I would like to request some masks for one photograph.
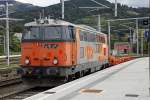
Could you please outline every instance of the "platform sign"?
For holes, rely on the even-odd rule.
[[[150,20],[149,19],[145,19],[144,21],[143,19],[143,25],[146,26],[149,24],[150,24]]]
[[[146,39],[148,39],[150,42],[150,31],[145,31],[144,35]]]

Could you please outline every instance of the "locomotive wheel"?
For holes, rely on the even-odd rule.
[[[81,77],[81,76],[80,72],[76,72],[78,73],[75,73],[75,78],[77,79]]]
[[[68,82],[72,81],[73,79],[72,75],[69,75],[68,78]]]
[[[106,66],[102,65],[101,70],[105,69],[105,67]]]
[[[88,69],[87,75],[91,74],[91,69]],[[95,66],[95,70],[96,72],[96,68]]]
[[[106,64],[107,68],[111,67],[110,66],[109,63]]]
[[[64,83],[68,82],[69,77],[67,76],[63,78],[65,79],[64,80],[63,79]]]
[[[81,74],[80,74],[82,78],[84,75],[84,71],[81,71]]]

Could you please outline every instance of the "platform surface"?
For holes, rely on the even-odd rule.
[[[148,88],[149,88],[149,69],[148,58],[140,58],[120,64],[104,70],[100,71],[73,81],[57,87],[46,91],[25,99],[23,100],[150,100]]]

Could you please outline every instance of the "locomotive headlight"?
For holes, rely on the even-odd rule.
[[[53,61],[54,66],[55,65],[58,64],[58,59],[56,57]]]
[[[27,66],[30,62],[30,60],[29,59],[25,59],[25,63]]]

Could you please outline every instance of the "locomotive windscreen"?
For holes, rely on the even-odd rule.
[[[26,28],[24,33],[23,34],[22,40],[74,40],[74,34],[73,27],[63,26],[39,26],[35,27],[28,27]]]

